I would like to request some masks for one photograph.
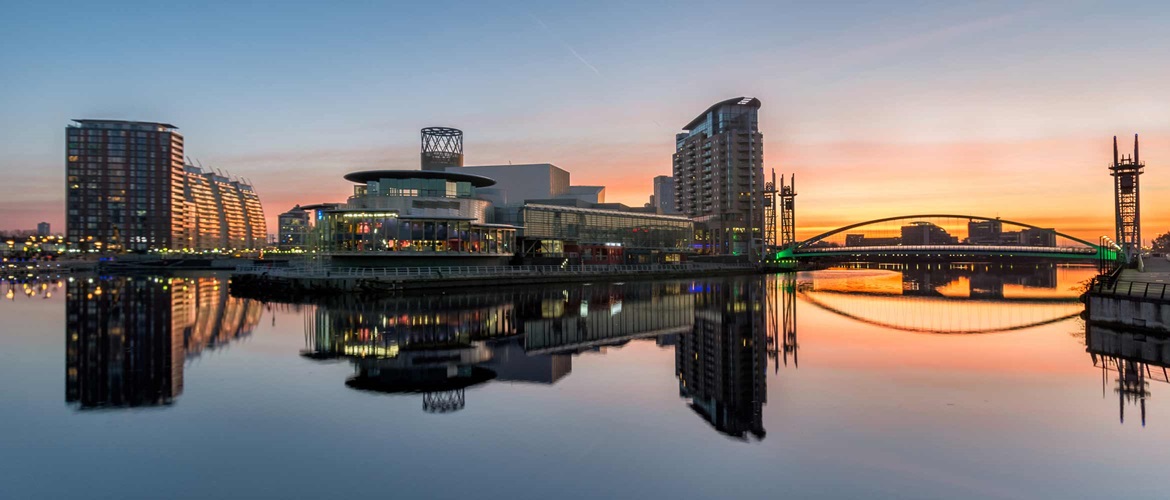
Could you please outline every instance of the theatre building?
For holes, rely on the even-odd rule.
[[[329,258],[334,265],[362,267],[498,265],[506,264],[513,256],[516,228],[511,225],[490,223],[491,202],[476,196],[476,190],[494,185],[496,181],[482,176],[443,171],[405,170],[374,170],[349,173],[343,178],[355,183],[353,194],[346,203],[311,205],[315,240],[318,254]]]

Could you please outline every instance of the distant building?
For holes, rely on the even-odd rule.
[[[758,113],[761,103],[756,98],[740,97],[716,103],[683,127],[684,132],[676,135],[676,152],[673,156],[673,177],[676,183],[675,205],[679,212],[696,220],[696,244],[703,252],[718,255],[749,255],[752,245],[762,245],[764,213],[763,203],[762,136],[758,128]]]
[[[845,240],[845,247],[875,246],[895,246],[900,245],[902,241],[900,237],[868,237],[863,234],[847,234]]]
[[[978,245],[994,245],[1000,243],[1000,237],[1002,233],[1002,222],[998,220],[990,220],[978,221],[972,220],[968,222],[968,243]]]
[[[901,227],[901,245],[941,245],[958,244],[957,238],[949,234],[941,227],[932,223],[926,222],[915,222]]]
[[[251,249],[263,242],[266,230],[260,200],[250,184],[184,164],[183,138],[174,125],[164,123],[80,119],[66,129],[67,178],[66,239],[78,250],[107,252],[172,250]]]
[[[45,222],[38,223],[36,232],[37,236],[51,236],[51,227],[49,222]]]
[[[306,247],[309,227],[309,213],[298,204],[294,208],[278,216],[278,223],[279,231],[277,237],[277,247],[283,250],[302,249]]]
[[[1022,245],[1033,246],[1039,246],[1056,247],[1056,234],[1055,229],[1051,228],[1047,229],[1039,228],[1028,228],[1021,231],[1020,241]]]
[[[575,186],[571,185],[569,172],[550,163],[535,164],[465,166],[447,171],[471,174],[490,178],[496,181],[496,185],[478,191],[479,196],[492,202],[495,207],[522,206],[527,199],[575,199],[592,203],[605,203],[605,186]]]
[[[676,184],[675,179],[671,176],[662,175],[654,178],[653,185],[654,193],[652,197],[652,204],[655,205],[659,212],[663,214],[679,214],[680,212],[676,206]]]

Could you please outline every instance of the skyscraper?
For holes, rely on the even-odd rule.
[[[654,189],[653,202],[659,213],[666,214],[678,214],[679,212],[675,205],[676,201],[676,186],[675,179],[671,176],[662,175],[654,177]]]
[[[106,251],[143,250],[182,247],[187,222],[183,197],[183,139],[174,125],[164,123],[78,119],[66,129],[67,178],[66,219],[67,239],[79,248]]]
[[[758,129],[758,111],[761,105],[760,100],[750,97],[739,97],[716,103],[683,127],[684,132],[676,135],[676,152],[673,157],[673,176],[677,188],[675,205],[681,213],[694,219],[696,224],[696,244],[705,253],[717,255],[756,255],[763,243],[763,202],[762,135]]]

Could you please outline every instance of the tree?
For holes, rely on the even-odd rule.
[[[1170,252],[1170,231],[1169,231],[1154,238],[1152,244],[1153,251],[1161,253]]]

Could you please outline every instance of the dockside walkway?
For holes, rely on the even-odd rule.
[[[1135,327],[1154,333],[1170,334],[1170,262],[1165,258],[1155,257],[1145,261],[1142,269],[1125,269],[1114,275],[1097,277],[1089,286],[1084,297],[1086,305],[1086,320],[1092,323],[1109,324],[1125,327]]]

